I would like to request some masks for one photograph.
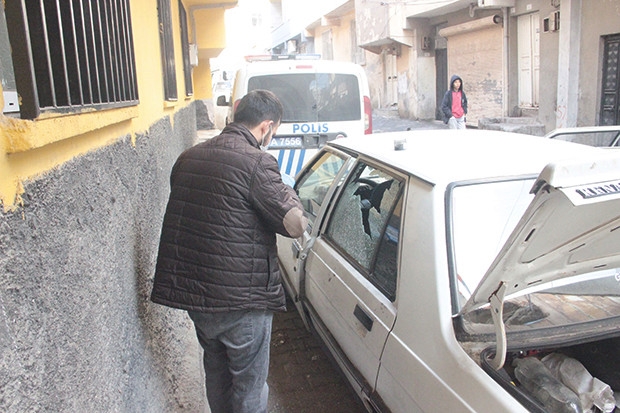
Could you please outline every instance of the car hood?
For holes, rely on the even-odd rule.
[[[490,303],[492,316],[500,315],[494,321],[499,346],[506,343],[501,316],[504,297],[559,279],[608,268],[612,269],[620,266],[620,152],[601,150],[600,156],[586,161],[565,161],[547,165],[539,175],[531,191],[535,196],[517,225],[466,304],[461,310],[460,315],[471,311]]]
[[[461,312],[465,313],[488,303],[491,296],[496,293],[501,284],[505,284],[505,295],[510,295],[539,284],[601,269],[620,267],[620,151],[612,155],[604,153],[599,158],[581,162],[568,161],[547,165],[539,175],[531,191],[535,196],[522,217]]]

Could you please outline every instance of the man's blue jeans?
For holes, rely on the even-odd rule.
[[[204,351],[203,361],[205,370],[207,399],[212,413],[267,413],[268,386],[266,381],[269,367],[269,354],[273,315],[271,311],[248,310],[217,313],[187,312],[194,323],[198,339]]]

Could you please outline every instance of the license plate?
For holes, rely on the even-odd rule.
[[[279,148],[295,149],[299,149],[303,147],[303,139],[300,137],[273,137],[270,143],[269,147],[270,149]]]

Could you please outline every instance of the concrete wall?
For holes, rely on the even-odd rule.
[[[161,223],[169,191],[168,179],[172,164],[180,152],[192,144],[195,138],[195,109],[191,106],[175,114],[173,125],[167,117],[156,123],[144,134],[138,134],[133,145],[129,136],[121,137],[112,144],[89,152],[24,183],[21,207],[0,215],[0,403],[1,412],[196,412],[205,411],[201,358],[193,328],[184,312],[152,304],[149,300]]]
[[[501,117],[503,112],[503,26],[493,22],[493,14],[473,20],[444,28],[439,33],[448,39],[448,78],[457,73],[463,80],[463,87],[468,99],[468,107],[467,122],[471,125],[477,125],[479,119],[486,117]]]
[[[386,106],[385,92],[386,86],[386,80],[384,62],[385,54],[377,54],[365,51],[365,63],[364,67],[368,78],[371,102],[373,108],[381,108]]]
[[[397,59],[398,75],[398,105],[399,115],[404,118],[415,119],[434,119],[435,113],[435,82],[436,76],[434,51],[422,50],[421,46],[423,37],[428,36],[431,29],[426,20],[421,20],[415,23],[415,29],[410,31],[414,47],[401,46],[401,56]]]
[[[519,0],[510,17],[509,105],[511,115],[518,115],[517,99],[518,91],[515,86],[518,82],[516,46],[517,33],[516,26],[516,16],[535,12],[540,14],[540,74],[538,119],[545,127],[547,132],[559,127],[574,126],[590,126],[599,124],[601,91],[603,40],[603,36],[620,33],[620,0],[563,0],[558,8],[552,6],[549,2],[537,0]],[[556,10],[561,12],[561,26],[559,31],[544,33],[542,27],[543,19]]]
[[[579,98],[578,116],[576,126],[598,125],[600,118],[601,86],[603,70],[603,63],[602,59],[603,51],[603,36],[611,35],[620,33],[620,0],[602,1],[604,0],[591,1],[585,0],[581,9],[582,24],[581,29],[581,57],[579,61],[582,66],[579,73]]]

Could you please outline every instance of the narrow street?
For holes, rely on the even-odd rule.
[[[268,383],[270,387],[269,413],[323,413],[327,412],[362,413],[366,411],[343,376],[329,359],[318,338],[306,329],[293,303],[288,300],[286,313],[277,313],[274,317],[272,333],[270,368]]]

